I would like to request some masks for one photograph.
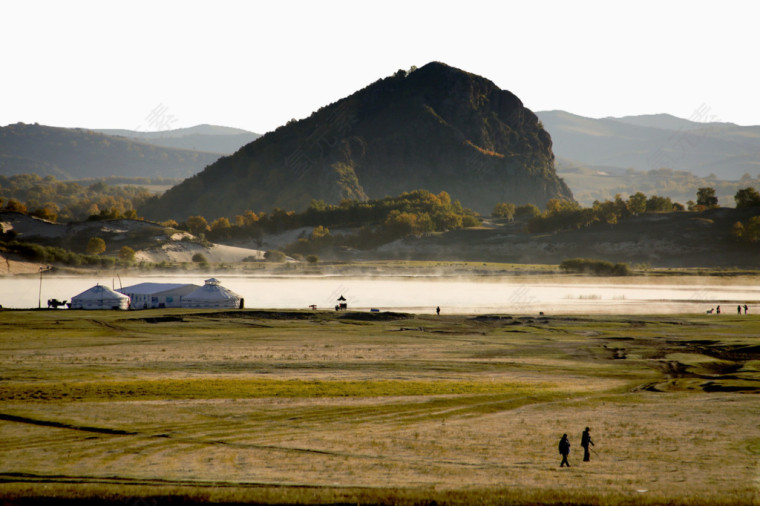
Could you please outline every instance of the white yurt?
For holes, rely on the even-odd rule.
[[[200,287],[196,290],[182,297],[181,304],[183,308],[243,308],[243,298],[239,295],[226,288],[222,287],[219,280],[212,278],[205,280],[204,286]]]
[[[97,285],[71,298],[70,309],[120,309],[125,310],[129,308],[130,298],[123,294],[116,292],[105,286]]]

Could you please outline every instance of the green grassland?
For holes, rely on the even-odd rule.
[[[749,315],[541,317],[481,316],[428,316],[404,314],[242,310],[74,311],[0,311],[0,499],[5,504],[211,504],[621,504],[760,504],[760,317]],[[589,425],[595,444],[590,462],[581,462],[580,434]],[[569,468],[559,468],[558,438],[567,432],[572,445]]]

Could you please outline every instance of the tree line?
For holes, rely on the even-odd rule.
[[[557,199],[552,199],[548,202],[544,211],[540,212],[537,207],[530,205],[519,206],[509,203],[496,204],[491,216],[510,220],[522,219],[527,221],[526,230],[531,233],[543,233],[561,230],[578,229],[597,224],[613,225],[626,218],[646,213],[666,213],[686,210],[696,212],[718,207],[719,203],[713,187],[703,187],[698,189],[695,201],[688,201],[686,205],[674,202],[670,198],[654,195],[648,196],[640,191],[625,199],[619,194],[615,196],[614,200],[596,201],[589,207],[582,207],[577,202]],[[734,198],[737,208],[760,207],[760,194],[752,187],[738,190]],[[743,231],[737,229],[735,233],[737,237],[748,237]]]
[[[300,213],[275,208],[271,213],[247,211],[231,218],[221,217],[209,223],[203,216],[192,216],[183,222],[169,221],[162,224],[185,230],[201,238],[215,241],[240,239],[261,238],[265,233],[272,234],[305,227],[312,228],[311,232],[301,237],[293,244],[287,248],[290,253],[306,254],[338,247],[346,248],[369,249],[388,242],[411,235],[419,236],[442,231],[474,226],[480,223],[475,212],[462,207],[460,201],[452,200],[448,193],[442,192],[436,195],[426,190],[417,190],[394,197],[364,201],[345,199],[336,205],[330,205],[321,200],[312,200],[309,208]],[[331,232],[330,228],[348,230],[340,233]]]
[[[107,184],[105,180],[94,180],[82,182],[60,181],[52,176],[42,176],[31,174],[9,176],[0,176],[0,209],[19,212],[51,221],[83,221],[89,219],[112,219],[125,218],[136,219],[138,215],[137,210],[151,195],[150,191],[138,186],[119,186]]]

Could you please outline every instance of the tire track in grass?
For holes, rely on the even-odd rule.
[[[53,421],[35,419],[31,418],[14,415],[0,413],[0,420],[5,421],[30,424],[34,425],[59,428],[110,435],[137,435],[137,432],[126,431],[119,429],[104,428],[100,427],[82,426],[76,425]]]

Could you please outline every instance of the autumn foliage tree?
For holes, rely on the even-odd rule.
[[[86,247],[86,253],[93,255],[98,255],[106,251],[106,243],[102,238],[98,237],[91,237],[88,241]]]

